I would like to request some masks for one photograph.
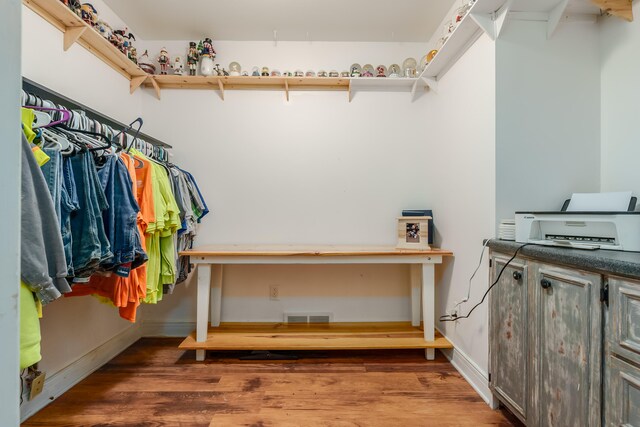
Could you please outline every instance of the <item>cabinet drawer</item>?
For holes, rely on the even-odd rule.
[[[608,406],[606,426],[640,426],[640,369],[615,357],[609,357],[610,381],[610,387],[604,399]]]
[[[609,284],[610,306],[609,341],[611,351],[620,355],[636,363],[640,364],[640,282],[636,282],[625,279],[613,278],[609,278]]]

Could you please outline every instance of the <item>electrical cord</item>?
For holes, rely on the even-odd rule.
[[[462,304],[467,302],[470,298],[471,289],[473,280],[481,266],[483,259],[486,246],[494,239],[487,239],[483,245],[478,265],[469,279],[467,292],[465,297],[461,300],[459,302],[455,303],[451,311],[457,313],[458,309]]]
[[[516,257],[520,250],[525,247],[531,245],[530,243],[525,243],[517,248],[513,255],[504,265],[498,274],[494,282],[489,287],[484,294],[481,300],[475,305],[471,309],[466,315],[462,316],[458,316],[457,314],[451,315],[443,315],[438,319],[442,322],[451,322],[463,319],[469,318],[473,311],[484,302],[487,296],[493,287],[497,285],[503,272]]]

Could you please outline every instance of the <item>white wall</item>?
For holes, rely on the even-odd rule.
[[[0,190],[4,204],[0,226],[0,304],[0,341],[2,345],[0,360],[0,425],[9,427],[19,425],[19,373],[20,369],[19,356],[19,304],[20,228],[15,225],[20,223],[20,185],[21,155],[19,117],[20,75],[20,54],[21,2],[17,0],[3,1],[0,17],[0,49],[5,63],[0,69],[0,142],[3,149],[0,157]]]
[[[602,160],[602,191],[633,190],[636,195],[640,194],[640,169],[637,164],[640,157],[640,145],[638,141],[639,128],[638,113],[638,99],[640,99],[640,86],[637,79],[640,74],[640,58],[638,54],[640,43],[640,3],[635,2],[634,7],[635,22],[630,23],[611,17],[602,19],[600,29],[602,111],[602,144],[601,148]]]
[[[496,43],[496,117],[497,121],[496,142],[497,220],[514,217],[514,212],[522,210],[558,210],[573,192],[597,192],[600,188],[600,83],[597,27],[593,24],[577,23],[562,23],[549,41],[546,35],[547,21],[525,21],[512,19],[507,22],[500,38]]]
[[[161,102],[147,89],[142,97],[147,130],[168,140],[174,147],[175,162],[195,173],[212,211],[202,222],[197,244],[228,243],[357,244],[395,244],[396,218],[403,208],[431,207],[433,186],[429,177],[430,157],[438,141],[422,137],[429,120],[424,113],[424,97],[412,104],[409,93],[357,93],[350,104],[346,92],[292,92],[288,104],[282,91],[226,91],[224,103],[214,91],[163,90]],[[399,266],[283,267],[230,267],[225,272],[223,321],[280,321],[284,310],[333,311],[335,321],[408,320],[410,311],[408,269]],[[402,62],[406,56],[419,56],[423,47],[417,44],[334,43],[287,43],[219,42],[215,44],[222,65],[237,59],[243,66],[266,65],[280,68],[347,69],[354,60],[381,63]],[[158,307],[144,307],[144,321],[194,321],[194,288],[190,281],[188,290],[181,286]],[[149,52],[156,52],[165,44],[173,55],[186,47],[186,42],[160,42],[149,46]],[[267,300],[269,284],[280,285],[281,301],[275,302]]]
[[[429,94],[424,115],[429,124],[425,128],[423,140],[429,145],[429,183],[436,186],[433,200],[439,239],[442,247],[453,250],[455,257],[445,262],[445,268],[439,272],[440,280],[437,287],[437,316],[443,315],[456,303],[466,296],[468,280],[477,265],[484,239],[495,235],[495,44],[486,36],[482,36],[452,68],[440,79],[437,94]],[[453,344],[470,358],[486,376],[488,361],[487,307],[485,303],[475,311],[471,318],[454,323],[438,322],[438,327]],[[466,313],[473,303],[479,301],[487,287],[486,280],[488,273],[486,262],[479,272],[471,290],[471,302],[461,306],[461,313]]]
[[[74,45],[65,53],[62,48],[63,38],[60,32],[29,9],[23,6],[22,20],[22,71],[24,76],[51,89],[120,121],[127,123],[140,115],[140,94],[129,95],[129,82],[79,45]],[[39,366],[49,377],[107,341],[132,327],[130,323],[119,318],[117,310],[100,303],[92,297],[62,298],[44,307],[41,323],[42,343],[42,361]]]

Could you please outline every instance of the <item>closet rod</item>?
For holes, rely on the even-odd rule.
[[[66,108],[73,110],[83,110],[88,117],[110,126],[117,130],[125,128],[127,125],[113,119],[86,106],[47,88],[35,82],[23,77],[22,80],[23,81],[22,88],[27,92],[58,104],[62,105]],[[167,148],[173,148],[172,146],[141,132],[137,136],[152,145]],[[133,137],[135,132],[128,133]]]

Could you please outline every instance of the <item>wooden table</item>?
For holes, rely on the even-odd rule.
[[[359,338],[372,338],[363,344],[361,339],[356,343],[345,338],[345,328],[340,328],[338,324],[326,329],[334,334],[317,337],[317,328],[312,332],[317,340],[307,339],[302,347],[308,349],[365,348],[425,348],[425,355],[428,360],[434,360],[436,348],[452,348],[451,344],[443,338],[435,336],[435,282],[434,265],[442,263],[443,256],[453,256],[452,252],[437,249],[427,250],[412,250],[381,246],[304,246],[217,245],[195,248],[180,253],[191,257],[191,262],[197,266],[197,326],[195,335],[186,339],[181,348],[196,349],[196,360],[204,361],[206,349],[254,349],[282,350],[301,347],[293,345],[290,338],[285,345],[282,341],[264,339],[273,338],[273,330],[268,336],[258,337],[255,328],[250,331],[254,340],[248,342],[249,335],[234,338],[238,346],[228,343],[221,345],[208,338],[208,321],[211,312],[211,327],[220,328],[223,269],[223,265],[283,264],[411,264],[411,330],[406,330],[390,343],[381,344],[381,337],[388,338],[399,326],[389,324],[391,329],[378,328],[374,331],[359,323],[363,330],[351,323],[348,331],[356,331]],[[423,319],[423,332],[420,339],[411,341],[409,333],[420,327],[421,314]],[[229,327],[220,329],[221,333],[229,332]],[[298,328],[297,333],[305,333]],[[217,334],[215,328],[211,335]]]

